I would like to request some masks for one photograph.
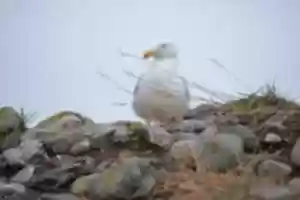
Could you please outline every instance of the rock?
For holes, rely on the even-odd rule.
[[[75,195],[67,193],[55,194],[46,193],[46,194],[41,195],[40,199],[38,200],[80,200],[78,196],[77,198]]]
[[[258,175],[261,176],[267,176],[271,177],[275,179],[282,180],[288,176],[292,171],[292,169],[289,165],[278,161],[270,160],[266,160],[259,164],[258,169]]]
[[[51,146],[52,149],[54,153],[59,154],[63,154],[68,153],[71,146],[73,145],[67,137],[59,137],[57,138],[53,141],[51,142],[49,146]]]
[[[100,163],[96,168],[96,172],[99,173],[103,172],[104,170],[108,168],[113,164],[114,160],[112,159],[108,160],[110,159],[106,160],[105,160]]]
[[[112,151],[113,149],[124,148],[141,151],[157,148],[158,146],[151,143],[149,136],[148,131],[143,124],[135,122],[129,122],[118,121],[115,123],[107,124],[103,124],[99,125],[99,131],[92,134],[88,136],[91,144],[92,150],[99,149],[103,152]]]
[[[2,145],[6,137],[15,132],[17,133],[19,132],[23,132],[25,129],[25,125],[24,121],[18,112],[13,109],[15,108],[9,107],[1,107],[0,110],[0,144]]]
[[[66,116],[62,116],[59,121],[58,125],[64,129],[68,129],[72,130],[81,128],[81,127],[83,124],[83,122],[81,118],[77,116],[73,115],[64,115]]]
[[[36,169],[36,173],[34,175],[27,184],[30,187],[36,189],[40,191],[49,192],[57,192],[61,189],[65,187],[68,187],[77,177],[76,171],[78,167],[79,166],[74,166],[72,167],[58,168],[54,168],[54,169],[42,167]]]
[[[61,168],[62,169],[71,169],[76,168],[76,172],[79,174],[83,174],[92,173],[94,172],[96,167],[96,163],[95,159],[89,156],[85,156],[75,157],[68,155],[59,155],[57,160],[53,164],[56,166]]]
[[[179,160],[191,157],[192,158],[193,156],[192,151],[193,153],[193,149],[196,143],[196,141],[190,140],[183,140],[181,141],[175,142],[172,147],[170,152],[172,157],[176,159],[177,160]]]
[[[218,111],[218,108],[215,106],[208,104],[203,104],[196,107],[197,108],[191,109],[189,110],[184,117],[186,119],[197,119],[202,120],[209,116],[213,115],[214,113]]]
[[[273,153],[277,152],[281,150],[288,149],[290,149],[291,145],[288,141],[282,139],[278,134],[272,133],[267,133],[265,137],[260,143],[261,150],[269,153]]]
[[[76,157],[74,157],[70,155],[64,154],[66,155],[60,155],[56,156],[59,158],[56,161],[55,166],[58,166],[62,168],[69,168],[74,166],[76,162]]]
[[[56,192],[63,191],[71,185],[78,177],[89,174],[94,173],[96,168],[95,159],[88,156],[76,157],[65,155],[60,155],[56,162],[52,162],[46,163],[42,165],[37,166],[34,174],[30,180],[26,185],[30,186],[30,187],[41,191],[48,192]]]
[[[300,194],[300,178],[293,178],[293,179],[289,181],[288,186],[290,190],[297,193],[298,194]]]
[[[197,133],[201,133],[207,126],[208,125],[207,122],[200,120],[192,119],[188,119],[190,120],[185,120],[181,123],[177,125],[170,130],[167,131],[170,132],[184,132]]]
[[[36,128],[43,128],[41,129],[47,128],[47,129],[51,127],[51,128],[56,129],[75,129],[83,125],[86,118],[80,114],[76,112],[70,111],[61,111],[57,113],[40,122],[36,125]]]
[[[76,179],[77,180],[73,182],[71,186],[71,192],[79,196],[88,193],[91,186],[92,181],[99,179],[100,179],[100,174],[95,173],[97,174],[92,174],[87,176],[83,176]]]
[[[39,123],[36,127],[26,131],[21,140],[34,139],[39,140],[47,144],[47,146],[52,148],[54,152],[60,154],[69,153],[73,153],[77,154],[87,149],[88,139],[92,135],[97,131],[97,125],[93,121],[88,118],[84,117],[78,113],[69,111],[64,111],[58,113]]]
[[[70,153],[74,155],[78,155],[79,154],[84,153],[90,150],[91,145],[89,140],[88,139],[84,139],[84,140],[73,145],[71,149],[70,148]]]
[[[20,171],[24,166],[22,163],[14,162],[10,161],[10,164],[3,154],[1,154],[0,157],[0,182],[2,179],[6,179],[10,177],[11,177]]]
[[[81,131],[77,132],[75,131],[73,132],[62,132],[61,135],[54,137],[53,139],[46,142],[49,146],[51,146],[54,152],[58,154],[68,153],[72,153],[70,151],[72,146],[73,146],[77,143],[84,141],[84,136],[82,132]]]
[[[25,194],[26,190],[26,189],[23,185],[16,183],[8,183],[0,182],[0,194],[15,194],[13,193],[21,194]]]
[[[179,132],[177,133],[172,133],[174,139],[174,143],[175,141],[188,140],[195,140],[197,139],[197,135],[193,133]]]
[[[130,131],[125,124],[117,124],[113,126],[114,133],[113,136],[114,136],[113,139],[114,142],[119,142],[124,143],[129,141],[130,140],[130,136],[131,132]]]
[[[88,135],[89,140],[90,138],[91,148],[96,149],[106,149],[110,148],[113,143],[112,138],[113,138],[114,128],[110,123],[100,123],[102,124],[97,124],[94,132],[90,132],[90,135]]]
[[[90,174],[96,171],[96,160],[93,158],[89,156],[84,156],[82,157],[78,157],[77,156],[75,165],[79,166],[78,171],[79,174]]]
[[[166,171],[164,168],[162,168],[157,170],[156,170],[154,174],[153,172],[154,178],[155,178],[157,182],[163,182],[167,179],[168,175],[167,169]]]
[[[174,137],[163,128],[158,126],[152,126],[149,131],[151,132],[149,134],[150,138],[150,142],[159,146],[165,149],[169,149],[172,145],[174,141]]]
[[[23,169],[16,174],[11,180],[12,182],[21,183],[23,184],[28,182],[32,177],[35,171],[35,166],[31,165],[29,165]]]
[[[58,135],[60,133],[54,131],[40,128],[30,128],[25,131],[26,132],[22,135],[21,139],[22,141],[27,140],[32,140],[47,141],[52,139]]]
[[[201,134],[202,137],[212,137],[218,133],[219,131],[217,126],[215,125],[210,125],[212,126],[208,126]]]
[[[16,148],[12,148],[5,151],[4,152],[3,154],[7,161],[8,161],[9,165],[23,165],[28,162],[33,161],[34,161],[34,157],[40,158],[37,156],[44,157],[44,152],[42,146],[42,145],[39,141],[35,140],[24,140],[20,145],[20,146]]]
[[[198,140],[197,140],[195,145],[193,154],[197,164],[197,170],[200,170],[204,165],[213,171],[217,171],[224,172],[238,165],[239,162],[242,158],[244,156],[243,151],[243,143],[241,138],[233,134],[227,134],[218,134],[214,136],[208,137],[201,137],[201,134]]]
[[[299,198],[299,196],[294,192],[290,190],[289,189],[288,187],[276,185],[265,184],[263,185],[257,185],[251,188],[250,193],[250,197],[255,198],[253,199],[268,200],[298,200]]]
[[[291,152],[291,156],[290,154],[291,161],[294,165],[299,166],[300,166],[300,138],[298,138],[294,146],[293,147],[292,151]]]
[[[28,162],[30,160],[35,156],[42,155],[44,154],[44,149],[43,151],[42,144],[37,140],[26,140],[22,141],[19,147],[22,153],[22,160],[23,158],[24,162]]]
[[[221,133],[223,133],[234,134],[242,138],[242,139],[244,143],[244,147],[246,151],[252,151],[250,152],[256,151],[259,147],[259,140],[256,136],[254,132],[249,128],[245,126],[241,125],[234,125],[232,126],[227,125],[219,127],[220,134]]]
[[[19,130],[16,130],[14,131],[7,136],[6,137],[4,140],[2,145],[2,149],[5,150],[12,148],[16,148],[19,144],[21,140],[21,138],[23,134],[23,132]]]
[[[36,200],[38,199],[40,195],[39,193],[29,189],[26,189],[23,185],[15,183],[5,183],[1,182],[0,185],[0,199],[10,200],[22,200],[26,199],[31,200]]]
[[[287,120],[288,116],[288,113],[284,111],[278,110],[275,115],[271,116],[263,125],[263,128],[265,132],[276,132],[276,133],[284,131],[288,128],[282,124],[285,122],[283,121]]]
[[[136,198],[149,197],[154,186],[156,182],[155,178],[152,175],[149,164],[140,159],[136,157],[127,159],[120,164],[116,166],[111,167],[102,172],[99,178],[91,181],[91,187],[89,192],[89,196],[91,200],[111,199],[132,199]]]
[[[9,149],[3,152],[3,155],[7,161],[9,165],[24,165],[25,163],[25,162],[22,157],[22,151],[18,148],[11,148],[13,149]]]
[[[264,142],[273,143],[277,143],[282,141],[282,138],[278,135],[274,133],[270,133],[266,134],[266,135],[264,139]]]

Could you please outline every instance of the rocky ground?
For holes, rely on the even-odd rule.
[[[300,106],[275,95],[267,93],[263,96],[250,95],[242,99],[217,106],[213,105],[201,105],[187,113],[183,122],[176,127],[166,131],[158,127],[154,128],[157,134],[155,138],[150,138],[147,131],[140,122],[122,121],[110,123],[96,123],[87,117],[75,112],[67,111],[62,111],[40,122],[33,128],[27,128],[22,115],[10,107],[4,107],[0,109],[0,140],[1,144],[0,167],[0,199],[15,200],[80,200],[127,199],[194,200],[242,200],[246,199],[281,200],[300,200],[300,178],[298,178],[300,166]]]

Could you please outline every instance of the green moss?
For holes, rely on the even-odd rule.
[[[0,143],[2,143],[8,135],[9,135],[14,132],[22,133],[23,132],[26,130],[26,124],[24,119],[22,115],[21,115],[11,107],[3,107],[1,108],[0,109]]]
[[[38,123],[37,127],[42,128],[48,125],[57,121],[66,116],[74,115],[75,116],[79,118],[82,122],[84,124],[86,120],[85,117],[84,117],[80,114],[76,112],[72,111],[61,111],[59,112],[58,112],[47,118],[39,123]]]
[[[71,111],[61,111],[57,113],[56,113],[53,115],[47,118],[46,121],[57,121],[66,116],[73,115],[74,115],[80,118],[81,120],[82,116],[81,115],[75,112]]]
[[[9,107],[3,107],[1,108],[0,109],[0,120],[3,120],[11,117],[13,113],[14,114],[18,114],[17,113],[13,108]]]
[[[130,132],[129,135],[129,140],[125,142],[120,142],[116,143],[117,146],[131,150],[136,151],[143,152],[148,150],[152,150],[153,152],[158,151],[162,150],[161,149],[158,145],[152,144],[149,139],[149,136],[147,128],[146,130],[143,124],[138,122],[132,122],[127,124],[127,127]]]

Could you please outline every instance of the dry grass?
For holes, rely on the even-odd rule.
[[[169,173],[167,178],[164,182],[159,184],[155,190],[155,194],[158,198],[174,200],[183,200],[187,199],[192,200],[245,200],[250,199],[249,191],[253,185],[261,184],[267,182],[274,182],[273,180],[266,178],[259,178],[254,174],[253,170],[253,166],[262,158],[258,156],[252,160],[245,166],[240,166],[226,173],[215,173],[208,170],[201,170],[197,172],[190,169],[190,162],[188,162],[186,166],[182,166],[179,171]]]
[[[223,106],[226,106],[234,112],[254,112],[257,110],[262,110],[265,108],[273,107],[277,109],[291,109],[298,108],[299,110],[299,105],[292,101],[280,95],[277,91],[276,87],[273,85],[266,85],[263,91],[261,92],[257,92],[249,94],[243,94],[241,98],[227,103]]]
[[[245,120],[247,125],[254,127],[258,127],[271,116],[275,114],[279,110],[300,110],[300,106],[295,102],[286,98],[279,94],[279,93],[274,85],[266,85],[263,89],[264,90],[249,94],[243,94],[241,98],[228,102],[221,106],[221,108],[232,113],[237,116],[243,121]]]

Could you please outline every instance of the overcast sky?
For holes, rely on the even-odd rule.
[[[136,80],[125,75],[123,69],[139,74],[144,70],[143,64],[135,59],[120,57],[119,49],[139,55],[144,50],[160,42],[170,41],[176,44],[180,51],[180,73],[191,81],[196,81],[200,84],[211,89],[229,93],[254,91],[266,83],[271,83],[274,79],[280,91],[291,98],[300,97],[299,79],[300,67],[300,0],[294,0],[120,0],[0,0],[0,65],[1,69],[0,88],[0,103],[37,112],[40,119],[60,110],[75,110],[87,115],[98,122],[122,119],[136,119],[130,105],[122,107],[114,106],[114,102],[131,102],[131,96],[120,90],[112,83],[103,79],[97,74],[99,70],[115,79],[127,89],[132,90]],[[237,77],[243,80],[243,85],[207,59],[215,58]],[[194,89],[192,95],[203,95]]]

